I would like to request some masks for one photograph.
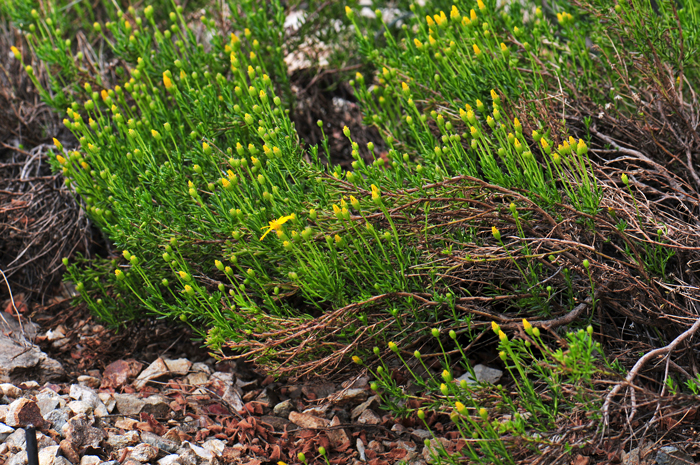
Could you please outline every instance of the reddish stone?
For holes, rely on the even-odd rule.
[[[10,404],[6,416],[5,422],[8,426],[15,427],[24,427],[31,425],[39,429],[43,426],[44,420],[37,404],[32,400],[25,398],[19,398]]]

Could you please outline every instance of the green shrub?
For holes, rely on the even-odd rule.
[[[641,97],[654,92],[663,97],[662,113],[696,83],[697,13],[660,1],[658,11],[644,1],[556,2],[549,11],[515,2],[497,10],[495,0],[459,3],[447,12],[413,6],[401,25],[384,23],[380,9],[373,27],[358,23],[358,12],[348,7],[347,16],[357,28],[357,45],[375,75],[358,73],[353,83],[367,123],[379,128],[386,151],[353,143],[353,171],[320,162],[329,145],[304,148],[290,118],[294,101],[284,65],[284,14],[281,2],[229,2],[230,22],[213,20],[221,11],[195,22],[179,7],[159,19],[154,8],[105,13],[110,21],[92,26],[92,37],[105,42],[118,63],[113,88],[63,34],[55,10],[41,14],[16,5],[13,14],[37,57],[48,66],[50,87],[42,92],[45,100],[68,114],[64,124],[75,133],[79,147],[57,147],[53,163],[84,202],[86,212],[117,250],[113,257],[69,263],[68,274],[93,312],[114,325],[148,315],[181,320],[193,326],[214,351],[227,347],[246,352],[268,366],[305,373],[320,365],[330,370],[354,347],[368,352],[373,342],[391,340],[402,346],[427,340],[432,328],[445,327],[471,332],[491,323],[525,315],[539,318],[568,313],[588,297],[591,316],[604,280],[617,279],[620,285],[638,286],[631,273],[640,273],[644,282],[654,287],[650,275],[661,276],[681,239],[663,238],[667,231],[679,231],[683,223],[635,200],[634,192],[616,186],[621,172],[591,158],[590,147],[607,154],[622,148],[599,128],[612,120],[641,126],[650,107]],[[673,46],[683,31],[683,48]],[[616,19],[614,25],[603,23],[603,16]]]

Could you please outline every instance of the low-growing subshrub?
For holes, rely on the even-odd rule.
[[[689,261],[698,232],[675,207],[696,195],[692,157],[667,169],[668,154],[698,145],[697,130],[689,125],[697,105],[691,89],[699,73],[694,58],[698,36],[697,11],[663,1],[655,8],[641,0],[614,2],[609,0],[556,2],[544,10],[528,2],[497,6],[496,0],[459,2],[443,11],[415,5],[388,23],[385,10],[376,10],[376,19],[359,22],[360,10],[347,6],[346,14],[357,30],[357,44],[371,73],[358,73],[352,81],[367,123],[378,128],[383,140],[360,146],[346,129],[354,159],[351,172],[321,161],[331,159],[327,143],[305,148],[290,119],[294,99],[284,66],[284,11],[281,2],[233,2],[194,21],[182,8],[105,11],[109,21],[90,26],[89,36],[107,45],[117,64],[112,77],[119,83],[108,86],[93,57],[79,51],[58,25],[59,10],[36,11],[11,2],[14,21],[25,30],[30,50],[15,53],[39,86],[30,58],[34,55],[46,64],[50,84],[42,96],[55,107],[65,105],[65,125],[74,132],[79,146],[67,148],[57,141],[53,164],[83,201],[87,214],[115,247],[115,254],[96,260],[67,259],[68,273],[92,311],[114,325],[147,315],[182,320],[195,328],[213,350],[229,347],[271,367],[303,374],[318,368],[331,370],[353,350],[367,351],[377,341],[392,340],[402,346],[424,343],[435,327],[470,332],[525,316],[550,322],[549,327],[587,325],[600,310],[599,302],[624,290],[646,309],[662,305],[679,315],[682,301],[693,289],[667,296],[660,290],[672,281],[664,272]],[[618,313],[649,325],[662,326],[643,311],[615,309]],[[626,157],[635,157],[651,169],[623,169]],[[674,198],[652,198],[664,184],[676,190]],[[636,136],[648,156],[630,147]]]

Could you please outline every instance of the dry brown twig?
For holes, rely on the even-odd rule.
[[[666,346],[652,350],[638,360],[628,374],[623,382],[616,385],[606,397],[602,408],[603,416],[603,432],[601,436],[604,436],[604,430],[609,424],[609,410],[612,400],[621,390],[624,386],[630,386],[645,364],[653,358],[662,355],[668,357],[679,344],[686,339],[693,336],[700,328],[700,317],[698,317],[692,326],[684,332],[679,335]],[[634,417],[634,406],[630,418]],[[694,301],[692,306],[695,308]]]

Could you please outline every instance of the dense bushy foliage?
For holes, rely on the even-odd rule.
[[[98,260],[67,259],[68,275],[92,311],[114,325],[147,315],[178,319],[194,327],[214,351],[226,347],[245,352],[269,368],[301,374],[334,367],[353,351],[365,360],[374,343],[400,358],[402,349],[432,346],[448,333],[471,371],[462,343],[498,337],[500,355],[516,382],[521,401],[512,401],[501,388],[496,394],[515,414],[524,408],[532,420],[490,424],[467,388],[451,383],[453,368],[445,355],[443,380],[417,381],[425,391],[443,396],[431,408],[452,411],[453,421],[480,442],[468,447],[471,460],[512,462],[511,451],[488,443],[504,432],[524,436],[530,426],[549,431],[564,410],[600,408],[602,401],[592,395],[594,372],[612,376],[610,366],[597,358],[591,323],[601,327],[605,319],[628,318],[676,336],[689,312],[683,302],[696,296],[692,275],[699,233],[689,201],[697,200],[700,181],[694,169],[700,143],[697,126],[699,11],[691,0],[564,0],[545,3],[486,0],[398,5],[373,11],[355,4],[309,4],[305,23],[289,38],[283,2],[271,2],[231,1],[199,17],[200,3],[184,8],[158,4],[138,11],[105,4],[98,13],[74,3],[69,10],[10,1],[3,8],[25,32],[29,49],[13,51],[22,61],[47,102],[66,115],[65,124],[78,140],[74,148],[57,141],[53,161],[116,252]],[[296,100],[284,60],[292,48],[333,37],[333,63],[358,65],[352,84],[367,126],[375,126],[382,139],[360,146],[349,129],[343,131],[352,148],[352,171],[324,161],[333,159],[327,139],[319,146],[305,147],[291,120]],[[550,350],[538,331],[571,326],[582,328],[568,335],[568,351]],[[403,395],[385,366],[376,373],[389,402]],[[665,308],[674,324],[655,318],[652,308]],[[519,328],[521,339],[512,342],[504,331]],[[406,414],[416,411],[400,401],[392,408]],[[534,383],[543,385],[551,399],[544,402]],[[565,394],[558,381],[581,388]],[[413,369],[427,358],[416,351]],[[637,300],[635,309],[621,291]],[[42,69],[28,65],[36,58]]]

